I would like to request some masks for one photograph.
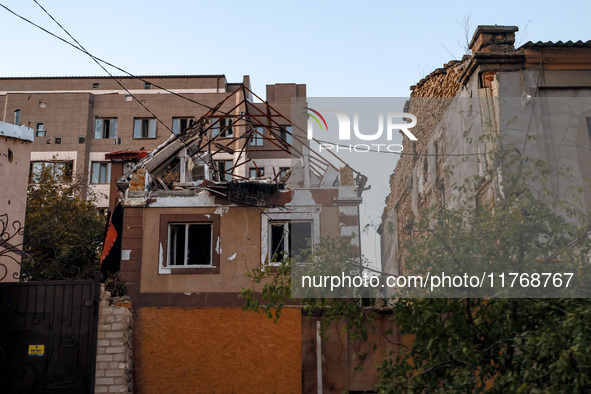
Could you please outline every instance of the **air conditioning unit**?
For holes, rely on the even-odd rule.
[[[54,137],[54,144],[62,144],[62,137]]]
[[[122,143],[122,139],[121,137],[118,137],[114,138],[114,144],[117,145],[121,145]]]

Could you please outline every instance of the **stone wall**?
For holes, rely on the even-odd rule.
[[[99,309],[99,317],[95,388],[95,393],[133,393],[132,364],[132,316],[131,305],[127,297],[111,298],[111,293],[104,290],[104,285],[101,285],[101,299]]]

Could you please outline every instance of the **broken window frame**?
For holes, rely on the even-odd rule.
[[[231,118],[211,117],[211,138],[218,136],[218,135],[223,138],[232,137],[234,136],[232,123],[233,123]]]
[[[232,176],[233,169],[234,164],[232,160],[216,160],[214,161],[216,168],[215,168],[220,177],[219,181],[224,182],[231,182],[233,179],[233,174]],[[227,169],[232,169],[232,171],[230,172],[226,172],[229,170]],[[221,177],[223,173],[223,180]]]
[[[220,215],[213,214],[170,214],[160,215],[160,231],[159,242],[161,249],[159,261],[159,274],[219,274],[220,270],[220,254],[221,250],[220,225]],[[170,257],[170,225],[175,225],[177,224],[185,224],[189,225],[200,224],[206,224],[211,226],[210,251],[210,265],[199,264],[183,265],[172,265],[169,263]],[[188,238],[188,233],[186,232]]]
[[[261,214],[261,266],[278,266],[282,263],[274,260],[271,254],[272,248],[271,227],[273,223],[286,222],[297,222],[299,223],[306,222],[311,224],[311,237],[310,241],[312,246],[320,241],[320,215],[319,211],[301,211],[287,212],[278,208],[270,208]],[[287,236],[291,237],[288,231]],[[288,242],[288,246],[291,240],[291,238]]]
[[[178,134],[188,128],[192,125],[194,121],[194,117],[173,117],[172,120],[172,130],[174,134]]]

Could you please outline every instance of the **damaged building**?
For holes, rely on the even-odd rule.
[[[107,155],[124,173],[116,182],[123,215],[121,247],[121,277],[126,284],[134,308],[134,387],[139,391],[146,389],[170,392],[198,386],[200,391],[299,392],[313,390],[319,385],[340,390],[347,389],[365,390],[375,387],[377,375],[370,356],[361,362],[349,348],[348,340],[337,335],[329,348],[320,344],[317,320],[305,318],[296,301],[284,308],[276,324],[261,314],[241,311],[245,301],[237,296],[245,287],[260,292],[264,284],[255,285],[246,274],[259,267],[274,267],[276,255],[292,254],[327,235],[347,237],[353,245],[359,246],[359,205],[362,200],[360,184],[367,178],[346,165],[337,166],[309,148],[306,132],[306,113],[291,108],[305,107],[305,91],[300,86],[278,97],[274,86],[268,87],[266,102],[254,95],[244,84],[178,134],[173,135],[152,151],[122,151]],[[369,372],[349,373],[366,362]],[[334,361],[329,365],[321,360],[332,355]]]
[[[470,43],[471,54],[458,61],[452,61],[435,70],[411,88],[412,94],[405,110],[417,116],[417,124],[413,131],[419,140],[407,142],[390,180],[391,191],[387,197],[380,227],[383,271],[397,275],[405,272],[401,257],[406,245],[412,244],[416,229],[412,224],[423,208],[454,205],[463,198],[454,187],[475,176],[485,176],[484,180],[476,190],[475,204],[494,202],[503,189],[496,178],[486,178],[486,174],[503,169],[496,168],[489,154],[497,147],[519,146],[519,153],[550,163],[552,175],[550,186],[552,194],[575,203],[573,190],[582,188],[580,209],[591,210],[591,189],[588,182],[591,178],[591,41],[527,42],[516,49],[515,40],[516,26],[478,26]],[[557,175],[566,168],[571,170],[574,183]],[[495,140],[483,139],[485,135],[495,136]]]

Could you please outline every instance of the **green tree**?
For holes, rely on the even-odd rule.
[[[86,184],[81,180],[72,180],[71,175],[58,166],[46,166],[32,176],[36,181],[30,185],[27,198],[26,222],[24,237],[24,251],[31,257],[22,261],[21,279],[61,279],[79,277],[88,277],[98,270],[105,223],[105,218],[94,204],[95,200],[92,195],[88,198],[84,198]]]

